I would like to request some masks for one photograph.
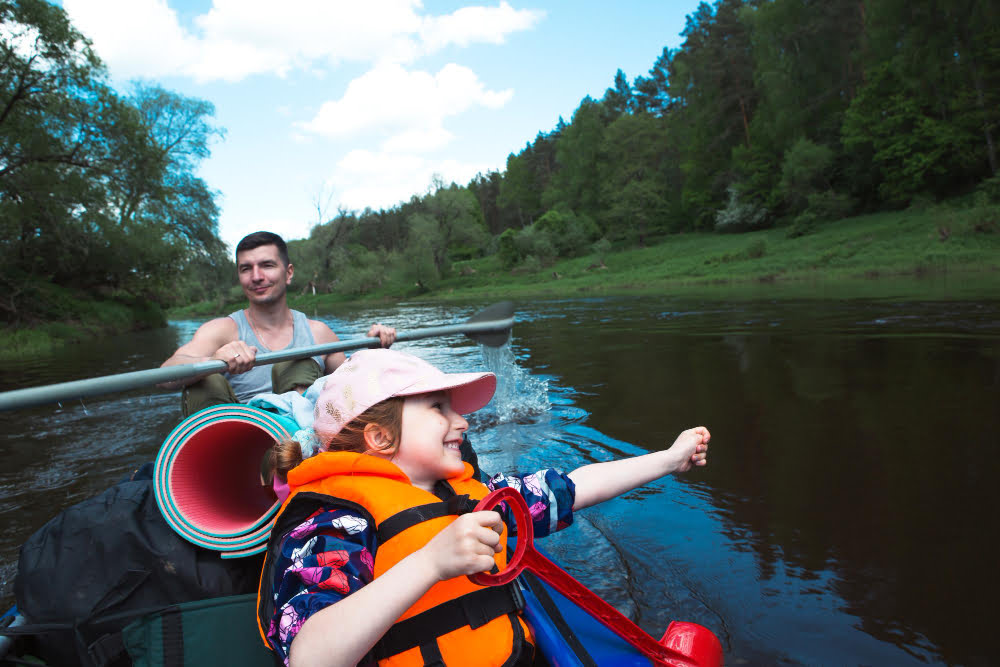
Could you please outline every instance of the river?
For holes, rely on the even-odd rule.
[[[769,298],[765,292],[736,299],[690,295],[551,300],[519,302],[511,346],[490,352],[456,336],[399,345],[451,371],[491,368],[501,375],[495,402],[469,420],[484,471],[529,471],[548,466],[565,469],[664,448],[685,428],[705,424],[712,432],[709,466],[660,481],[578,514],[572,527],[547,539],[545,546],[567,569],[658,637],[672,619],[700,622],[721,637],[728,664],[993,665],[992,633],[999,582],[990,541],[1000,506],[995,489],[1000,450],[1000,300],[843,299]],[[59,509],[89,497],[153,458],[160,443],[179,418],[179,393],[147,390],[0,415],[0,577],[5,606],[11,604],[18,545]],[[102,339],[2,369],[0,390],[154,367],[190,336],[200,322],[178,320],[165,329]],[[315,314],[345,338],[358,336],[376,319],[406,329],[462,322],[486,304],[402,304]]]

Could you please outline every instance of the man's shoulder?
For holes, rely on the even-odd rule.
[[[227,316],[210,319],[198,328],[198,333],[210,334],[215,337],[222,336],[231,337],[231,340],[237,340],[239,332],[238,325],[232,317]]]
[[[335,342],[339,339],[330,327],[323,322],[306,318],[307,323],[314,338],[317,343]]]

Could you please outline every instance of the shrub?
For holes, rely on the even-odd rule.
[[[729,199],[726,207],[717,211],[715,217],[715,231],[722,233],[733,233],[744,232],[762,228],[767,221],[768,213],[766,209],[752,202],[741,203],[738,190],[735,186],[728,187]]]
[[[603,263],[611,249],[611,242],[605,237],[603,237],[591,245],[591,250]]]
[[[814,232],[818,225],[818,221],[815,214],[807,210],[797,216],[787,233],[787,238],[797,238]]]
[[[555,254],[560,257],[569,257],[576,256],[582,253],[592,241],[599,237],[600,231],[597,225],[589,216],[583,215],[578,216],[570,211],[555,209],[548,211],[526,230],[530,229],[535,234],[548,240],[549,244],[555,249]]]
[[[854,210],[854,200],[849,195],[839,194],[830,189],[820,192],[809,194],[807,211],[813,214],[818,221],[837,220],[848,217]]]
[[[508,228],[498,237],[496,253],[503,268],[509,270],[519,263],[522,257],[520,250],[516,241],[517,233],[514,229]]]
[[[780,189],[792,211],[802,211],[807,205],[808,198],[817,191],[830,186],[827,177],[834,160],[834,151],[826,146],[817,144],[805,138],[801,138],[785,153],[782,169]]]
[[[1000,173],[981,182],[975,191],[975,200],[978,205],[1000,203]]]

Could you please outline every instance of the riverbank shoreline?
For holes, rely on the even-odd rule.
[[[9,326],[0,327],[0,360],[22,359],[45,354],[55,349],[94,337],[110,334],[162,327],[167,323],[167,316],[157,305],[148,303],[125,303],[114,301],[87,301],[77,298],[75,310],[68,313],[67,321],[52,321],[17,327]]]
[[[449,276],[424,290],[390,283],[362,295],[289,293],[290,306],[308,313],[323,313],[347,306],[414,301],[436,302],[542,298],[567,298],[624,295],[680,295],[709,298],[819,298],[1000,299],[1000,206],[971,207],[937,206],[920,209],[868,215],[824,224],[808,235],[793,237],[785,227],[740,234],[680,234],[666,237],[656,245],[559,260],[543,267],[502,269],[496,255],[455,263]],[[0,359],[35,355],[78,339],[130,327],[118,318],[113,321],[54,323],[4,331]],[[242,300],[223,305],[216,301],[194,304],[167,312],[167,319],[204,319],[221,316],[243,306]]]
[[[450,276],[421,291],[412,286],[386,285],[361,296],[340,294],[288,295],[291,306],[306,312],[325,312],[342,306],[410,301],[469,301],[517,298],[554,298],[654,294],[764,297],[770,293],[795,298],[1000,298],[1000,207],[935,206],[922,209],[867,215],[824,224],[808,235],[793,237],[786,226],[742,234],[679,234],[666,237],[656,245],[560,260],[531,270],[520,267],[505,271],[495,255],[454,263]],[[219,314],[218,304],[195,304],[169,312],[169,317],[205,317]]]

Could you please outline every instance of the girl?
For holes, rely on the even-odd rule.
[[[266,643],[289,665],[419,664],[503,665],[530,664],[533,652],[530,628],[519,618],[519,596],[512,586],[480,588],[463,575],[505,567],[507,530],[497,511],[471,512],[478,500],[497,487],[509,486],[519,490],[529,505],[536,535],[542,536],[571,524],[574,511],[603,501],[668,474],[706,465],[709,433],[703,426],[683,431],[669,449],[634,458],[584,466],[566,475],[551,468],[521,477],[497,475],[486,486],[473,478],[471,466],[462,462],[458,448],[469,423],[461,416],[478,410],[491,400],[497,381],[492,373],[446,374],[416,357],[392,349],[359,350],[329,377],[316,405],[314,427],[322,452],[303,461],[299,446],[293,440],[276,445],[272,456],[275,488],[283,504],[272,531],[258,595],[258,624]]]

